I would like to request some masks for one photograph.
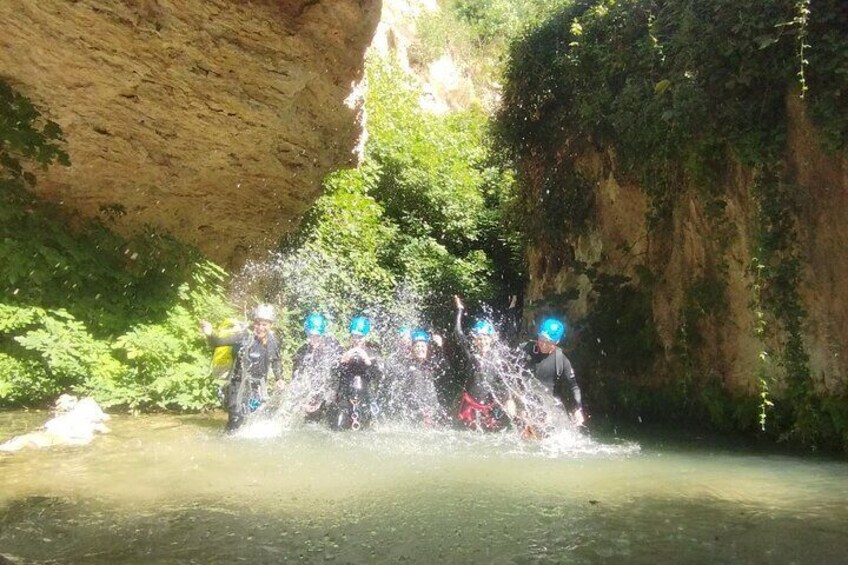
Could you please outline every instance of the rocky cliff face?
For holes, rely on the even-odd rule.
[[[820,137],[806,118],[803,106],[793,97],[790,106],[790,123],[787,158],[787,164],[801,190],[799,201],[799,234],[804,265],[801,295],[807,313],[805,330],[814,378],[819,389],[831,394],[843,393],[848,385],[848,223],[845,218],[848,207],[848,158],[844,155],[833,155],[822,152],[818,141]]]
[[[761,385],[759,378],[765,374],[774,378],[772,394],[784,387],[782,363],[770,355],[779,353],[782,330],[768,332],[771,338],[757,336],[757,280],[752,255],[757,228],[758,203],[752,192],[752,171],[734,164],[722,182],[725,208],[718,218],[709,211],[710,201],[695,189],[687,189],[674,205],[669,224],[660,230],[648,225],[649,201],[640,187],[620,181],[613,152],[601,151],[579,157],[580,171],[595,184],[593,225],[586,234],[573,239],[568,250],[540,241],[529,254],[530,283],[527,296],[530,302],[539,304],[570,291],[579,298],[567,303],[570,320],[580,322],[597,304],[590,277],[574,265],[595,265],[604,273],[640,280],[645,266],[650,273],[650,322],[655,326],[661,352],[658,370],[642,375],[644,385],[661,378],[663,362],[681,354],[682,339],[697,332],[699,340],[687,354],[696,357],[701,373],[694,378],[716,381],[735,396],[756,396]],[[844,394],[848,381],[848,244],[848,223],[844,220],[848,204],[848,161],[843,155],[826,153],[797,96],[788,96],[789,136],[784,163],[787,179],[794,187],[795,217],[801,273],[798,292],[804,312],[801,331],[815,390],[824,396]],[[666,378],[681,378],[665,365]],[[719,306],[707,307],[710,295]]]
[[[40,179],[39,191],[85,216],[101,216],[124,234],[149,226],[168,231],[226,264],[238,264],[254,250],[269,246],[292,227],[320,192],[320,181],[328,171],[354,163],[353,150],[360,132],[356,109],[345,104],[354,83],[361,78],[364,56],[380,17],[381,0],[290,0],[243,2],[232,0],[47,0],[40,2],[9,0],[0,3],[0,74],[65,130],[72,167],[55,167]]]

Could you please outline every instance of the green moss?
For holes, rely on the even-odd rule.
[[[770,432],[814,445],[841,439],[813,386],[803,339],[804,312],[798,291],[801,268],[796,222],[796,189],[781,163],[785,154],[788,125],[786,96],[801,93],[829,148],[844,152],[848,127],[848,12],[838,0],[785,0],[765,3],[757,0],[655,1],[582,0],[568,6],[512,46],[505,77],[504,102],[495,130],[507,154],[520,165],[521,201],[534,221],[522,226],[530,242],[573,241],[591,219],[593,184],[580,176],[580,156],[597,153],[620,180],[634,182],[644,190],[650,204],[647,221],[655,241],[668,237],[671,217],[685,191],[700,198],[711,231],[708,264],[688,282],[675,348],[660,359],[648,354],[652,345],[638,337],[650,323],[649,287],[619,282],[622,296],[610,296],[615,313],[599,299],[588,316],[585,366],[620,380],[659,372],[676,375],[655,391],[684,414],[719,425],[731,421],[749,430],[752,421],[771,422]],[[772,398],[772,367],[759,373],[760,397],[729,400],[708,367],[701,367],[702,325],[720,318],[726,309],[727,251],[735,236],[726,217],[723,182],[733,161],[748,167],[754,179],[750,192],[759,209],[752,249],[752,304],[767,360],[775,359],[788,391],[780,399]],[[593,345],[595,341],[639,343],[643,350]],[[617,366],[608,357],[616,358],[652,360]],[[632,405],[642,392],[614,401],[622,406]],[[600,381],[598,388],[614,395],[613,388]],[[601,265],[599,270],[614,271],[616,266]],[[625,319],[630,331],[618,326]],[[776,344],[775,352],[764,344]]]

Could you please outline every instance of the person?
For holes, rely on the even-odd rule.
[[[307,342],[299,348],[294,357],[293,361],[291,385],[298,390],[302,389],[305,393],[303,409],[308,420],[318,420],[322,418],[328,398],[328,393],[331,389],[331,379],[341,352],[341,346],[335,338],[327,334],[328,324],[326,317],[322,314],[313,312],[306,317],[304,323],[304,328],[307,338]]]
[[[526,366],[551,395],[559,398],[565,403],[566,388],[573,399],[572,410],[570,414],[573,422],[578,426],[582,426],[585,421],[582,403],[582,397],[572,365],[558,344],[563,338],[565,334],[565,326],[563,322],[554,318],[545,318],[538,328],[536,339],[522,344],[519,349],[523,355],[523,359]]]
[[[339,358],[336,373],[336,396],[334,409],[331,413],[330,424],[334,429],[350,429],[357,430],[369,423],[372,415],[378,411],[376,405],[372,406],[371,401],[375,396],[374,391],[382,374],[382,363],[377,345],[367,339],[371,329],[371,322],[366,316],[355,316],[349,324],[350,346]]]
[[[403,348],[402,355],[395,355],[386,368],[387,377],[386,382],[381,385],[381,391],[384,395],[385,412],[392,418],[420,423],[427,428],[445,417],[439,402],[436,387],[436,380],[442,371],[443,359],[441,354],[442,338],[437,334],[432,335],[421,327],[407,332],[407,345]]]
[[[235,361],[225,399],[228,414],[227,431],[234,431],[243,424],[246,416],[256,410],[268,398],[267,381],[269,370],[278,381],[282,374],[280,358],[280,344],[272,329],[276,316],[272,305],[262,304],[255,309],[253,317],[253,329],[229,335],[217,335],[208,321],[201,321],[201,331],[212,347],[233,346]]]
[[[457,310],[454,331],[458,343],[470,367],[470,373],[463,390],[457,416],[459,420],[467,426],[476,430],[498,430],[507,424],[506,414],[501,407],[498,396],[503,396],[503,384],[501,380],[498,356],[494,350],[495,332],[493,324],[488,319],[476,319],[471,331],[472,337],[471,343],[463,332],[461,323],[464,310],[464,306],[459,296],[454,296]]]
[[[407,347],[411,346],[412,342],[411,336],[412,332],[412,327],[411,329],[408,325],[404,325],[399,328],[398,332],[397,337],[398,344],[402,347]]]

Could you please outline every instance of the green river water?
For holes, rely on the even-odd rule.
[[[259,429],[237,438],[221,434],[222,420],[214,416],[113,417],[112,432],[87,447],[0,454],[0,554],[17,563],[844,563],[848,562],[848,463],[840,460],[757,453],[704,440],[671,442],[642,437],[627,439],[564,436],[551,445],[521,442],[512,437],[455,431],[372,430],[355,433],[332,433],[316,427],[282,433]],[[46,413],[0,413],[0,439],[32,429],[46,419]]]

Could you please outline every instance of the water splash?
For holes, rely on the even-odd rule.
[[[498,382],[489,384],[497,409],[505,413],[510,424],[498,433],[476,433],[458,429],[454,416],[439,401],[434,380],[444,371],[451,371],[443,358],[423,366],[412,359],[408,337],[399,332],[400,327],[428,327],[420,309],[428,297],[408,284],[399,284],[386,299],[357,283],[337,259],[303,249],[270,255],[266,260],[248,263],[234,284],[234,300],[246,308],[258,297],[277,306],[284,321],[280,329],[288,355],[305,341],[298,322],[310,311],[320,311],[331,320],[331,331],[346,348],[347,319],[354,314],[365,313],[372,321],[371,339],[378,343],[381,355],[382,375],[374,397],[375,403],[370,431],[351,433],[330,433],[322,408],[332,405],[336,394],[334,358],[307,365],[284,389],[279,391],[235,434],[238,439],[271,439],[290,442],[299,434],[316,432],[331,434],[333,442],[353,443],[370,451],[398,451],[423,454],[435,449],[449,453],[475,451],[553,457],[600,455],[630,455],[639,451],[639,445],[602,445],[573,424],[562,404],[525,367],[520,353],[506,344],[504,334],[495,340],[487,362],[495,365]],[[431,355],[438,356],[442,353],[431,342]],[[491,319],[498,319],[493,311],[484,312]]]

